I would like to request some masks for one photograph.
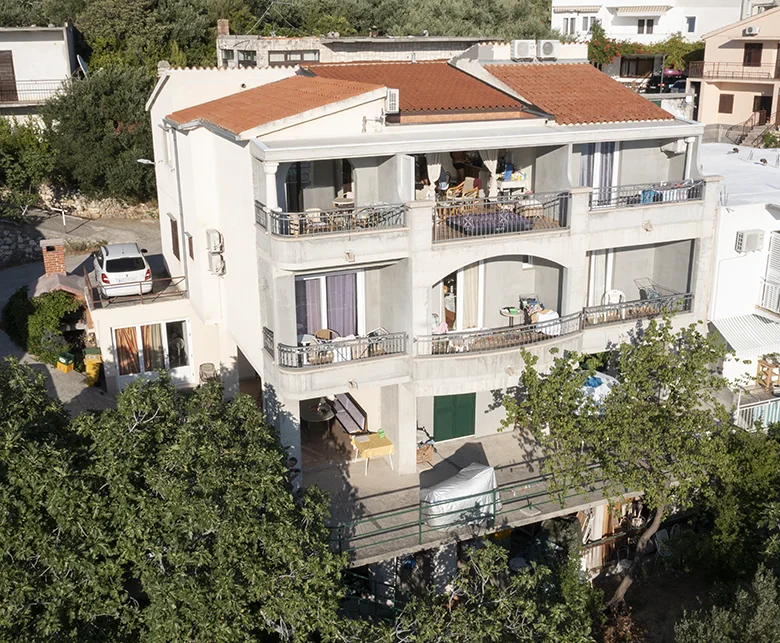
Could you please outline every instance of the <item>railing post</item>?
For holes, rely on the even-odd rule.
[[[422,536],[423,528],[422,530],[423,520],[423,514],[422,501],[419,502],[418,517],[418,545],[422,545]]]
[[[497,489],[494,487],[492,491],[492,501],[493,505],[492,518],[492,526],[494,529],[496,525],[497,513]]]

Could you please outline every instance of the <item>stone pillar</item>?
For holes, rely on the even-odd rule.
[[[229,19],[218,19],[217,24],[217,36],[225,36],[229,35]]]
[[[276,174],[280,163],[269,161],[263,161],[263,168],[265,175],[265,204],[269,209],[274,210],[278,208],[278,198],[276,176]]]
[[[578,312],[587,304],[587,294],[588,258],[586,254],[586,246],[579,242],[586,238],[588,228],[589,202],[592,188],[588,187],[571,188],[571,200],[569,212],[569,223],[571,230],[571,240],[576,246],[576,250],[571,253],[571,262],[566,267],[563,279],[561,314],[566,315]]]

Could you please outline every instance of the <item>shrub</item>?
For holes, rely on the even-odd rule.
[[[19,346],[48,364],[54,365],[59,354],[67,349],[68,345],[61,332],[60,325],[64,316],[79,309],[82,303],[71,294],[63,291],[56,291],[44,294],[29,300],[27,296],[27,287],[22,287],[10,298],[2,312],[2,324],[4,329]]]
[[[31,120],[21,122],[10,120],[0,119],[0,185],[2,189],[0,196],[0,216],[12,217],[21,215],[25,208],[38,203],[40,185],[49,178],[54,166],[54,156],[40,126]]]

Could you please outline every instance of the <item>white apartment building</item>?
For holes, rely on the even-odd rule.
[[[69,80],[76,67],[76,59],[71,25],[62,27],[42,27],[0,28],[0,115],[6,116],[11,115],[22,116],[34,113],[37,106],[56,92]]]
[[[695,161],[703,126],[676,118],[582,62],[582,46],[559,46],[559,61],[516,63],[507,44],[477,46],[448,62],[325,64],[248,69],[164,70],[148,105],[152,120],[164,258],[170,280],[142,301],[107,302],[98,297],[90,304],[111,387],[115,389],[164,365],[183,386],[217,372],[229,391],[252,391],[289,452],[292,484],[317,484],[332,492],[334,538],[342,550],[359,550],[363,562],[448,539],[447,531],[399,527],[388,545],[378,514],[419,503],[420,486],[427,486],[423,430],[434,439],[438,457],[467,464],[485,459],[496,468],[499,485],[516,484],[535,471],[533,445],[511,432],[499,434],[503,395],[515,391],[525,348],[549,365],[552,349],[596,352],[624,338],[644,320],[669,309],[683,325],[707,318],[718,179],[702,177]],[[511,524],[539,520],[530,499]],[[575,501],[567,510],[547,504],[544,516],[577,511]],[[378,456],[350,465],[353,453]]]

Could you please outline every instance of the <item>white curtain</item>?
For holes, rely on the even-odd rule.
[[[479,324],[479,264],[475,263],[462,270],[462,288],[461,295],[463,302],[463,329],[477,328]]]
[[[427,153],[426,158],[428,177],[431,185],[435,186],[439,178],[441,171],[441,153]]]
[[[498,160],[498,150],[494,149],[492,150],[481,150],[479,151],[483,164],[489,173],[489,185],[484,187],[487,197],[493,197],[497,195],[498,191],[496,176]]]

